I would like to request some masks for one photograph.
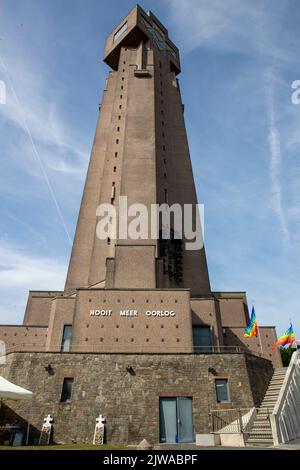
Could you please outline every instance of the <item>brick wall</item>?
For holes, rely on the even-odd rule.
[[[107,442],[119,442],[138,443],[144,438],[155,444],[159,439],[159,396],[192,396],[195,433],[205,433],[210,431],[209,418],[209,410],[218,407],[250,407],[260,404],[273,371],[272,364],[268,361],[255,357],[241,354],[201,355],[100,354],[52,353],[16,353],[8,356],[7,364],[0,367],[0,374],[13,382],[34,392],[34,398],[31,417],[28,403],[16,403],[12,405],[15,412],[25,419],[30,419],[35,429],[40,429],[44,417],[49,413],[54,417],[54,441],[65,442],[92,443],[95,420],[100,413],[106,417]],[[214,384],[216,376],[229,378],[231,404],[217,405]],[[68,404],[60,402],[62,385],[64,377],[74,377],[72,401]],[[45,368],[50,363],[53,369],[53,374],[49,375]],[[134,369],[134,375],[126,371],[128,365]]]

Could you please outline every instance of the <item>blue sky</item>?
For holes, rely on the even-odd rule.
[[[287,328],[290,317],[300,338],[300,325],[298,301],[300,270],[300,107],[291,103],[292,82],[300,78],[299,31],[300,5],[297,0],[149,0],[140,4],[144,9],[153,11],[169,30],[169,35],[181,51],[182,72],[179,77],[185,109],[185,116],[199,201],[205,205],[205,240],[212,286],[214,290],[247,290],[249,304],[255,302],[258,319],[262,325],[277,324],[279,334]],[[7,96],[6,105],[0,104],[0,323],[16,323],[21,322],[29,289],[59,289],[63,288],[77,216],[105,78],[109,70],[102,60],[105,38],[136,3],[124,0],[0,0],[0,79],[6,84]]]

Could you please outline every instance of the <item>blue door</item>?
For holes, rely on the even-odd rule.
[[[192,411],[192,398],[188,397],[179,397],[177,399],[178,421],[178,428],[179,442],[186,443],[195,441],[194,440],[193,418]]]
[[[159,405],[160,407],[160,442],[165,443],[178,443],[183,442],[185,443],[194,441],[194,435],[192,411],[192,397],[161,397]]]

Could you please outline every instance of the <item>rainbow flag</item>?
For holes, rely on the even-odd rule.
[[[257,337],[258,335],[258,325],[255,310],[253,305],[252,304],[252,309],[250,323],[245,332],[244,337]]]
[[[285,348],[289,347],[294,344],[296,345],[296,339],[292,324],[290,324],[290,326],[288,330],[281,336],[272,348],[272,350],[274,350],[279,347],[280,348]]]

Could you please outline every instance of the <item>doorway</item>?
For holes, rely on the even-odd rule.
[[[160,442],[165,443],[181,443],[194,442],[194,434],[192,408],[192,397],[160,397],[159,401],[160,423]]]

